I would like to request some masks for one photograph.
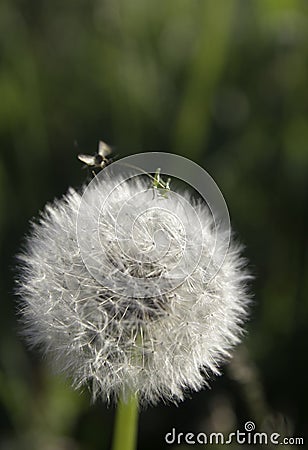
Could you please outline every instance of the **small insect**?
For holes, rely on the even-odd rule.
[[[162,197],[167,198],[168,192],[172,189],[170,188],[171,178],[167,178],[167,181],[165,181],[161,178],[160,171],[161,173],[161,168],[157,168],[155,172],[154,176],[137,166],[128,163],[124,163],[125,166],[132,168],[141,172],[151,179],[151,186],[153,189],[153,200],[155,196],[155,189]]]
[[[108,160],[107,156],[111,154],[112,150],[111,149],[105,142],[101,141],[99,141],[98,150],[96,154],[92,155],[78,154],[78,158],[81,162],[85,163],[87,167],[95,169],[104,169],[107,165],[111,164],[113,160],[110,157]]]
[[[168,178],[166,182],[164,181],[163,180],[160,175],[161,170],[159,167],[155,172],[155,174],[153,178],[152,185],[153,189],[157,189],[162,196],[166,198],[167,196],[168,191],[170,191],[170,186],[171,178]]]

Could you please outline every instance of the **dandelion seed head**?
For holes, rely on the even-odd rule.
[[[128,179],[106,175],[103,182],[98,178],[80,193],[71,188],[64,197],[46,206],[38,221],[34,222],[24,250],[19,256],[20,276],[17,289],[21,302],[20,312],[25,336],[31,346],[40,348],[58,372],[63,372],[71,378],[75,387],[89,386],[94,400],[100,398],[109,401],[136,392],[142,404],[154,404],[159,400],[176,402],[183,399],[187,389],[200,390],[207,382],[208,376],[219,373],[219,366],[230,354],[230,350],[240,341],[249,303],[246,286],[248,278],[240,246],[231,242],[226,255],[225,250],[227,231],[218,230],[209,209],[204,202],[194,200],[189,192],[178,194],[172,191],[165,197],[153,191],[146,176]]]

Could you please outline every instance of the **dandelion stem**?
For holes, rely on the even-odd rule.
[[[127,401],[120,399],[118,403],[115,420],[112,450],[133,450],[136,448],[137,438],[138,410],[138,399],[136,394],[132,394]]]

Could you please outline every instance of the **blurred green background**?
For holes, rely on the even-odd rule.
[[[254,420],[258,430],[268,429],[286,436],[305,436],[308,422],[307,372],[308,368],[307,333],[308,260],[307,255],[308,207],[308,2],[304,0],[131,0],[86,0],[50,1],[0,0],[0,213],[1,279],[0,414],[0,449],[81,450],[109,449],[114,411],[103,404],[90,405],[90,394],[72,391],[68,382],[51,374],[45,362],[35,353],[27,350],[18,335],[19,325],[15,315],[16,303],[14,296],[15,256],[30,221],[47,202],[62,195],[69,186],[78,187],[84,180],[85,173],[76,157],[79,152],[94,153],[100,138],[112,144],[120,157],[144,151],[165,151],[187,156],[205,168],[217,182],[226,199],[235,231],[246,244],[246,254],[256,278],[251,287],[254,303],[247,336],[230,364],[223,367],[223,376],[211,381],[211,389],[194,394],[178,407],[161,405],[142,412],[140,417],[139,450],[171,448],[164,443],[164,435],[174,427],[181,432],[229,432],[241,429],[247,420]],[[192,448],[183,444],[171,447],[178,449]]]

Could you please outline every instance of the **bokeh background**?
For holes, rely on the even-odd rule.
[[[138,442],[140,450],[171,448],[165,444],[164,437],[173,427],[182,432],[229,432],[241,429],[247,420],[254,421],[258,430],[272,430],[286,436],[305,436],[308,422],[307,353],[308,267],[307,242],[308,218],[308,2],[304,0],[131,0],[58,0],[48,1],[0,0],[0,243],[1,249],[0,450],[94,450],[110,448],[114,409],[103,404],[90,405],[90,394],[72,391],[68,382],[51,374],[45,361],[26,349],[19,335],[14,294],[15,258],[30,221],[47,202],[62,195],[69,186],[79,187],[86,177],[76,157],[79,152],[94,153],[100,138],[112,144],[118,157],[146,151],[167,151],[186,156],[203,166],[213,177],[226,197],[234,230],[246,245],[245,253],[256,278],[250,287],[255,299],[245,343],[237,349],[231,363],[224,366],[222,376],[211,381],[211,389],[190,395],[179,407],[163,405],[141,412]],[[192,446],[174,444],[172,448],[183,450]]]

